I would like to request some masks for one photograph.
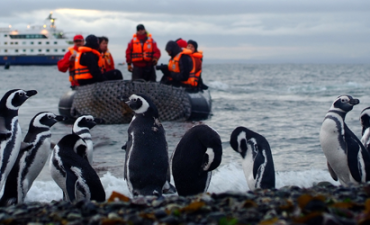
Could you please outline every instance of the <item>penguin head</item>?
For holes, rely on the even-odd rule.
[[[245,127],[237,127],[232,133],[230,139],[230,144],[233,149],[237,152],[240,153],[243,158],[245,157],[248,149],[248,144],[250,148],[251,147],[253,151],[258,151],[258,146],[257,148],[253,145],[256,145],[256,141],[255,138],[259,136],[261,136]],[[252,142],[253,146],[251,146]]]
[[[0,102],[0,111],[8,110],[12,110],[17,111],[22,104],[30,97],[37,94],[37,91],[35,90],[31,90],[27,91],[19,89],[15,89],[8,91],[3,97]]]
[[[348,95],[341,95],[335,100],[330,109],[331,110],[338,110],[343,112],[346,113],[352,110],[354,105],[356,105],[360,103],[359,99],[354,99],[352,96]]]
[[[95,125],[104,123],[104,120],[99,118],[94,118],[93,116],[89,115],[84,115],[79,117],[78,117],[74,123],[73,130],[76,134],[77,132],[83,129],[89,128],[87,129],[92,129]]]
[[[366,129],[370,127],[370,107],[366,107],[368,108],[363,109],[362,113],[361,111],[360,117],[362,128],[362,135],[363,135]]]
[[[220,165],[222,158],[222,143],[219,133],[211,127],[205,124],[200,124],[194,126],[186,132],[185,136],[184,134],[185,141],[191,144],[198,144],[195,142],[199,141],[204,148],[204,153],[201,165],[201,171],[211,171],[215,169]],[[188,147],[193,148],[191,145]]]
[[[87,145],[86,144],[84,140],[77,135],[75,134],[68,134],[61,139],[55,147],[57,147],[65,151],[72,151],[76,153],[82,157],[82,158],[86,158]]]
[[[157,118],[158,118],[158,112],[156,107],[150,98],[144,95],[140,94],[133,94],[129,97],[129,101],[126,102],[126,103],[135,113],[136,114],[141,114],[145,116],[151,116]]]
[[[62,116],[58,115],[53,114],[55,113],[47,112],[40,112],[34,116],[30,123],[30,129],[33,125],[33,127],[40,128],[49,128],[59,121],[64,121],[66,118]]]

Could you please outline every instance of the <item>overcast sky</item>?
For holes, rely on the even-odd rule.
[[[174,40],[180,37],[186,40],[192,39],[198,42],[199,49],[204,51],[204,63],[215,63],[221,62],[272,63],[370,63],[370,0],[223,0],[141,0],[132,1],[124,0],[61,0],[2,0],[0,10],[0,27],[7,27],[10,23],[13,29],[24,30],[28,24],[33,25],[43,24],[50,11],[53,11],[57,27],[72,36],[77,33],[81,33],[85,36],[89,34],[100,36],[105,35],[110,39],[109,48],[116,62],[125,62],[125,52],[127,45],[136,29],[137,24],[142,23],[151,34],[161,50],[162,56],[160,62],[165,63],[169,58],[164,49],[168,40]]]

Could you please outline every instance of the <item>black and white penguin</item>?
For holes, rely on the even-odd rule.
[[[105,192],[99,177],[88,161],[79,156],[76,152],[82,152],[86,151],[87,145],[77,134],[70,134],[63,137],[54,148],[52,154],[50,162],[50,167],[51,175],[54,180],[63,191],[65,200],[72,202],[75,200],[79,200],[83,199],[101,202],[105,201]]]
[[[322,124],[320,132],[320,141],[322,149],[327,159],[327,165],[331,175],[334,180],[339,180],[341,184],[346,186],[352,183],[356,184],[368,181],[370,180],[370,155],[363,145],[353,132],[349,129],[344,120],[347,113],[352,110],[353,106],[359,104],[359,100],[347,95],[340,95],[334,102],[327,113]]]
[[[179,195],[184,196],[196,195],[207,191],[211,180],[212,172],[215,169],[220,165],[222,156],[222,143],[219,134],[213,129],[207,125],[201,124],[193,127],[187,131],[178,144],[171,158],[172,173],[174,180],[176,189]]]
[[[161,196],[162,194],[162,190],[169,179],[169,164],[167,144],[165,136],[165,131],[158,119],[158,112],[156,107],[149,97],[139,94],[132,94],[126,104],[135,112],[128,129],[128,140],[125,146],[126,151],[124,173],[124,177],[127,181],[128,187],[133,196],[143,195],[144,196],[150,195]]]
[[[42,170],[52,149],[50,140],[51,136],[51,132],[50,129],[56,122],[65,120],[63,116],[58,116],[50,112],[40,112],[32,119],[29,125],[29,129],[21,145],[20,152],[14,165],[6,180],[3,195],[0,201],[0,206],[5,206],[22,203],[33,182]]]
[[[254,190],[258,188],[266,189],[275,187],[275,172],[273,159],[269,143],[263,136],[247,128],[243,127],[237,127],[232,133],[230,139],[230,145],[236,152],[240,153],[243,159],[242,165],[249,189]]]
[[[93,116],[89,115],[84,115],[79,117],[78,117],[74,123],[73,127],[72,132],[78,135],[84,140],[87,145],[87,158],[90,164],[92,165],[93,159],[93,143],[90,131],[95,125],[103,123],[103,120],[98,118],[94,118]]]
[[[18,156],[22,140],[22,135],[20,126],[18,122],[18,111],[21,105],[30,97],[37,94],[37,91],[33,90],[26,91],[18,89],[14,89],[7,92],[2,98],[0,102],[0,189],[2,188],[5,182],[6,178],[10,172]]]
[[[370,152],[370,107],[364,108],[360,115],[360,117],[362,128],[362,136],[361,141],[365,148]]]

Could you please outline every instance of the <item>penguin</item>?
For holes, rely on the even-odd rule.
[[[370,107],[364,108],[360,115],[360,119],[362,127],[362,135],[361,142],[368,151],[370,152]]]
[[[126,104],[134,111],[134,115],[130,123],[128,130],[128,140],[124,147],[126,151],[124,171],[124,179],[127,180],[128,188],[132,195],[135,197],[140,195],[145,196],[149,195],[162,196],[162,189],[168,184],[170,176],[169,169],[169,164],[168,151],[164,128],[158,119],[158,112],[156,107],[150,98],[144,95],[138,94],[132,94]]]
[[[259,188],[266,189],[275,188],[275,172],[273,159],[269,143],[263,136],[245,127],[240,126],[236,128],[231,134],[230,139],[230,144],[232,148],[242,156],[243,160],[242,164],[247,183],[250,190],[254,190]]]
[[[199,194],[207,191],[211,180],[212,172],[215,169],[220,165],[222,157],[222,143],[219,134],[213,129],[207,125],[201,124],[193,127],[187,131],[181,139],[171,157],[171,167],[176,189],[180,196],[187,196]]]
[[[88,200],[94,200],[102,203],[106,198],[104,189],[99,177],[88,161],[77,154],[76,152],[82,152],[86,151],[87,147],[86,143],[76,134],[70,134],[63,137],[53,149],[50,164],[51,175],[54,180],[63,191],[65,199],[66,200],[71,202],[83,199]]]
[[[63,121],[65,118],[50,112],[40,112],[34,116],[29,125],[29,129],[21,145],[21,149],[13,167],[7,178],[5,183],[3,195],[0,201],[0,206],[9,206],[9,205],[22,203],[33,182],[42,170],[52,149],[50,140],[51,136],[50,128],[59,121]]]
[[[37,90],[31,90],[27,91],[19,89],[14,89],[9,91],[4,95],[0,101],[0,189],[2,188],[8,175],[10,172],[17,158],[19,153],[22,140],[22,134],[20,126],[18,122],[18,111],[21,105],[29,98],[37,94]]]
[[[98,118],[94,118],[93,116],[89,115],[84,115],[79,117],[78,117],[74,123],[73,127],[72,132],[78,135],[86,142],[87,146],[87,153],[86,151],[88,161],[92,166],[93,158],[93,144],[91,135],[90,131],[95,125],[103,123],[103,120]]]
[[[320,132],[320,143],[327,160],[328,169],[333,179],[340,182],[342,185],[347,186],[350,184],[359,184],[370,180],[370,155],[369,153],[361,142],[356,136],[348,127],[345,122],[345,117],[348,112],[352,110],[355,105],[359,104],[359,100],[349,95],[341,95],[332,104],[323,121]]]

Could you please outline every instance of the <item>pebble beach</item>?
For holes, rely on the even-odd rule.
[[[139,197],[132,199],[115,191],[105,203],[82,201],[72,203],[61,201],[54,201],[50,203],[30,202],[0,209],[0,224],[26,224],[30,225],[43,224],[148,224],[218,224],[222,225],[245,224],[257,224],[261,225],[280,224],[370,224],[370,183],[346,187],[333,185],[327,182],[321,182],[309,188],[301,188],[297,186],[288,186],[277,189],[261,189],[245,192],[205,193],[194,196],[186,197],[172,195],[159,198],[153,197]]]

